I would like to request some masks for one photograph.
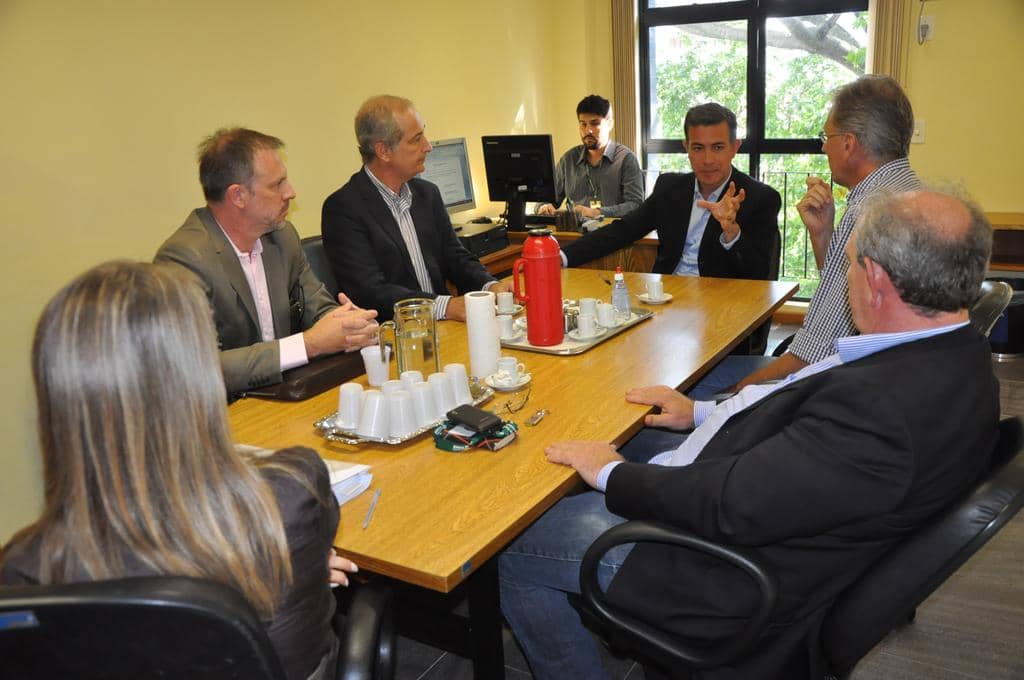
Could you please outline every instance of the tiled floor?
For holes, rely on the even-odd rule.
[[[961,680],[970,679],[1007,680],[1024,678],[1024,567],[1024,513],[1021,513],[920,607],[914,624],[895,631],[864,659],[854,671],[851,680],[906,680],[922,678],[933,680]],[[472,678],[472,667],[467,660],[406,638],[399,638],[397,680],[459,680]],[[1024,361],[995,364],[1001,383],[1001,402],[1004,416],[1015,415],[1024,416]],[[510,680],[527,680],[532,677],[516,642],[506,629],[504,644],[506,676]],[[642,668],[628,659],[619,659],[606,654],[605,661],[609,676],[617,680],[644,680]],[[769,342],[770,348],[795,331],[795,327],[773,327]]]

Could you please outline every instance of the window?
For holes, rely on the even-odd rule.
[[[738,136],[744,140],[734,165],[778,189],[784,203],[779,222],[784,242],[780,278],[801,282],[800,297],[809,298],[817,287],[817,272],[810,243],[794,206],[804,192],[805,178],[812,174],[831,179],[818,135],[824,122],[831,90],[864,74],[867,40],[867,0],[739,0],[728,2],[702,0],[641,0],[640,15],[642,154],[649,179],[664,171],[686,171],[690,168],[682,147],[683,119],[689,107],[712,100],[722,104],[738,115]],[[837,213],[843,209],[843,197],[837,200]]]

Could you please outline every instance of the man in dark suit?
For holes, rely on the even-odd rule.
[[[404,298],[422,297],[435,298],[435,318],[465,320],[465,306],[462,294],[476,290],[511,291],[509,284],[498,282],[457,239],[437,187],[415,176],[423,171],[425,158],[432,148],[424,130],[423,120],[409,100],[382,94],[365,101],[355,116],[355,131],[364,166],[324,201],[322,212],[322,235],[327,256],[338,283],[358,305],[377,310],[381,319],[392,319],[394,303]],[[461,295],[449,296],[446,285],[450,280]]]
[[[778,235],[777,218],[781,202],[777,191],[732,167],[731,163],[741,144],[736,137],[736,116],[720,104],[709,103],[690,108],[684,121],[685,145],[693,173],[664,173],[658,179],[652,193],[639,207],[621,219],[593,232],[566,246],[563,250],[568,266],[577,266],[628,246],[653,230],[658,231],[659,247],[653,271],[657,273],[756,279],[769,279],[778,266],[770,260],[778,255]]]
[[[865,208],[847,248],[850,305],[861,335],[838,339],[836,353],[793,374],[777,385],[752,385],[721,405],[693,401],[664,385],[627,392],[626,400],[660,407],[660,414],[646,416],[646,425],[694,430],[682,445],[643,464],[624,462],[613,446],[599,442],[563,442],[545,448],[549,461],[572,466],[598,491],[564,498],[510,545],[499,560],[502,609],[525,650],[536,678],[604,677],[596,646],[565,598],[565,591],[578,591],[578,561],[594,537],[626,518],[662,521],[715,541],[745,546],[778,577],[779,597],[770,628],[750,657],[734,667],[700,676],[740,678],[818,677],[816,635],[828,604],[890,546],[916,529],[968,487],[985,466],[997,434],[998,392],[986,340],[969,325],[967,312],[984,277],[991,248],[991,227],[978,207],[943,193],[918,192],[881,196]],[[601,578],[615,604],[677,636],[710,643],[737,631],[755,606],[755,589],[745,575],[712,559],[655,543],[615,548],[602,559]]]
[[[357,349],[374,342],[377,331],[376,312],[357,308],[341,293],[336,303],[310,269],[295,228],[285,218],[295,193],[278,150],[284,145],[280,139],[244,128],[220,129],[199,145],[200,182],[208,205],[193,211],[179,229],[159,248],[154,261],[179,264],[197,275],[210,301],[221,349],[221,363],[229,395],[282,381],[282,371],[299,366],[318,356]]]

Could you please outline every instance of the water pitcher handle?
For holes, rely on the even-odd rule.
[[[514,263],[512,270],[514,295],[517,301],[525,303],[529,302],[529,297],[521,292],[520,281],[526,262],[525,258],[519,258]]]
[[[383,361],[385,357],[395,354],[397,345],[396,338],[396,326],[395,322],[390,320],[379,324],[378,342],[380,350],[380,355]],[[390,342],[385,342],[385,336],[390,332]],[[388,354],[385,348],[389,346],[392,348]]]

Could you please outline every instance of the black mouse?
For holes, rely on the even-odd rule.
[[[470,220],[471,223],[478,224],[489,224],[493,222],[491,218],[487,216],[481,216]]]

